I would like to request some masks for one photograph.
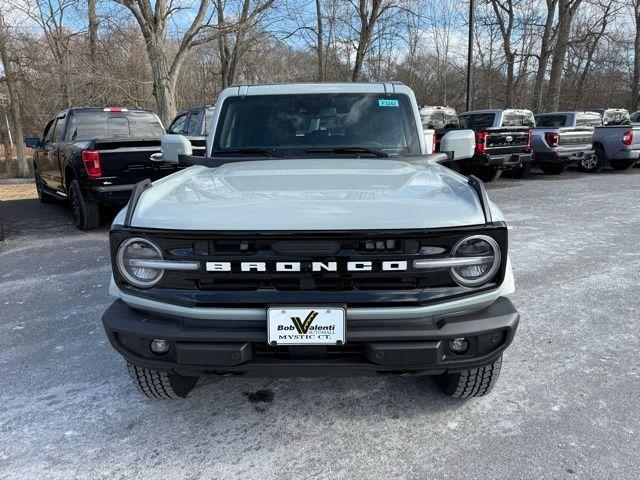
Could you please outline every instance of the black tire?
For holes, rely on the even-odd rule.
[[[587,173],[597,173],[601,171],[606,164],[606,155],[604,149],[600,146],[595,146],[595,156],[590,156],[584,157],[578,161],[578,167],[580,171]]]
[[[616,170],[627,170],[637,162],[634,160],[611,160],[611,167]]]
[[[452,398],[465,399],[483,396],[489,392],[498,380],[502,362],[502,357],[500,357],[491,364],[477,368],[449,374],[443,374],[435,377],[436,382],[441,391]]]
[[[568,167],[564,164],[552,164],[546,163],[548,164],[540,164],[539,166],[542,171],[546,174],[551,175],[558,175],[564,172],[567,168]]]
[[[527,162],[514,169],[509,170],[504,172],[504,175],[511,178],[520,179],[527,177],[530,173],[532,166],[532,162]]]
[[[491,182],[499,178],[502,174],[502,170],[495,167],[488,167],[484,168],[475,169],[469,173],[477,176],[481,180],[486,183]]]
[[[35,174],[35,181],[38,198],[41,203],[45,204],[49,204],[54,202],[55,200],[49,192],[47,192],[40,175],[36,169]]]
[[[69,199],[75,226],[82,230],[88,230],[96,228],[99,224],[99,211],[98,204],[94,201],[83,197],[78,181],[74,179],[70,184],[69,193]]]
[[[129,374],[138,388],[145,396],[155,399],[168,399],[185,398],[195,386],[200,377],[190,377],[147,369],[128,364],[128,370]]]

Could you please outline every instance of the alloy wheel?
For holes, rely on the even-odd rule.
[[[594,170],[597,165],[598,161],[597,156],[593,155],[588,157],[581,160],[582,167],[588,170]]]

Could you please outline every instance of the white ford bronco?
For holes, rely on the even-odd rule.
[[[414,92],[400,83],[377,84],[308,84],[237,86],[225,89],[217,100],[205,156],[192,156],[190,143],[178,134],[163,137],[161,160],[178,163],[182,170],[154,182],[138,183],[126,208],[116,216],[109,236],[113,271],[110,293],[117,298],[102,317],[111,345],[125,358],[131,375],[144,394],[156,398],[185,397],[203,375],[291,376],[432,375],[443,392],[457,399],[485,395],[498,379],[503,353],[514,337],[520,315],[506,296],[514,291],[505,220],[476,177],[464,177],[438,164],[442,161],[469,158],[475,153],[474,132],[455,129],[442,138],[439,154],[428,155]]]

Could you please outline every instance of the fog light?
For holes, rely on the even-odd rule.
[[[462,354],[468,351],[469,347],[469,343],[466,338],[462,337],[460,338],[456,338],[452,339],[449,343],[449,348],[453,353],[458,354]]]
[[[169,351],[170,345],[168,341],[167,340],[159,339],[153,339],[150,344],[150,348],[153,353],[159,354],[163,354]]]

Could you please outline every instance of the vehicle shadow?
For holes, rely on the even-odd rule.
[[[66,201],[56,201],[49,204],[43,204],[36,198],[34,199],[16,199],[0,201],[0,221],[4,234],[4,241],[14,237],[35,235],[42,236],[75,233],[81,234],[86,233],[77,229],[73,223],[72,214]],[[101,216],[101,225],[96,231],[106,232],[116,213],[115,211],[105,210]]]
[[[282,379],[225,377],[204,377],[185,401],[191,404],[189,409],[182,407],[178,409],[186,418],[191,416],[190,412],[200,415],[208,409],[207,405],[232,405],[236,413],[249,412],[259,415],[268,413],[270,415],[283,413],[275,418],[308,417],[326,420],[327,406],[331,407],[331,419],[338,421],[356,421],[377,416],[388,419],[403,419],[458,410],[466,405],[465,401],[449,398],[440,392],[431,376],[384,376],[380,377],[318,378],[286,378]],[[178,413],[171,407],[172,415]],[[241,395],[240,404],[237,398]]]

